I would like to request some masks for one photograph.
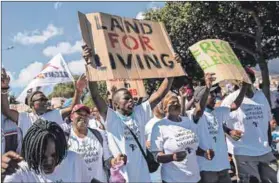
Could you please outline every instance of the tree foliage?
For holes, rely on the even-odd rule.
[[[269,86],[268,70],[266,60],[272,59],[279,56],[279,23],[278,19],[279,15],[279,2],[197,2],[194,1],[190,2],[167,2],[163,8],[147,11],[144,18],[148,20],[160,21],[164,23],[175,50],[183,58],[183,66],[189,76],[195,80],[201,79],[203,75],[202,71],[188,49],[193,44],[201,40],[211,38],[221,39],[229,42],[243,65],[249,65],[254,66],[259,63],[262,74],[265,95],[269,96],[267,90]]]

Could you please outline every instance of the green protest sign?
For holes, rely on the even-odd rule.
[[[249,83],[251,83],[241,64],[239,60],[233,51],[228,42],[216,39],[206,39],[208,40],[203,40],[196,43],[189,48],[194,57],[205,73],[208,72],[212,72],[216,73],[217,80],[214,82],[217,83],[224,80],[234,80],[243,81]]]

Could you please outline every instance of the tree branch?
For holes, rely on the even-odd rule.
[[[222,31],[225,32],[229,34],[236,35],[240,35],[244,36],[249,37],[256,40],[256,36],[253,35],[248,33],[235,31],[232,32],[225,30]]]
[[[256,61],[257,59],[256,60],[257,56],[256,58],[257,53],[250,49],[246,47],[236,43],[232,41],[229,41],[229,43],[230,43],[237,49],[244,51],[249,54],[255,58]]]
[[[246,9],[241,6],[240,11],[244,13],[251,14],[253,18],[256,23],[257,27],[256,36],[256,46],[257,52],[262,54],[262,49],[261,40],[263,31],[263,27],[259,17],[258,16],[254,10],[252,10]]]

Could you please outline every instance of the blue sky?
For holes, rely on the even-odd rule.
[[[14,48],[9,50],[2,50],[2,65],[3,65],[11,76],[11,89],[14,95],[18,95],[35,75],[39,73],[43,65],[47,63],[57,52],[62,52],[65,60],[68,64],[70,69],[73,74],[81,74],[84,70],[83,62],[81,59],[81,34],[79,29],[79,25],[77,13],[79,11],[83,13],[102,12],[132,18],[141,17],[141,12],[144,12],[151,8],[164,6],[164,2],[153,2],[148,2],[2,2],[2,49],[14,46]]]

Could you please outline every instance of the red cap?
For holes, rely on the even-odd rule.
[[[72,113],[73,113],[79,110],[85,110],[89,115],[90,113],[90,108],[82,104],[76,104],[72,110],[71,114]]]

